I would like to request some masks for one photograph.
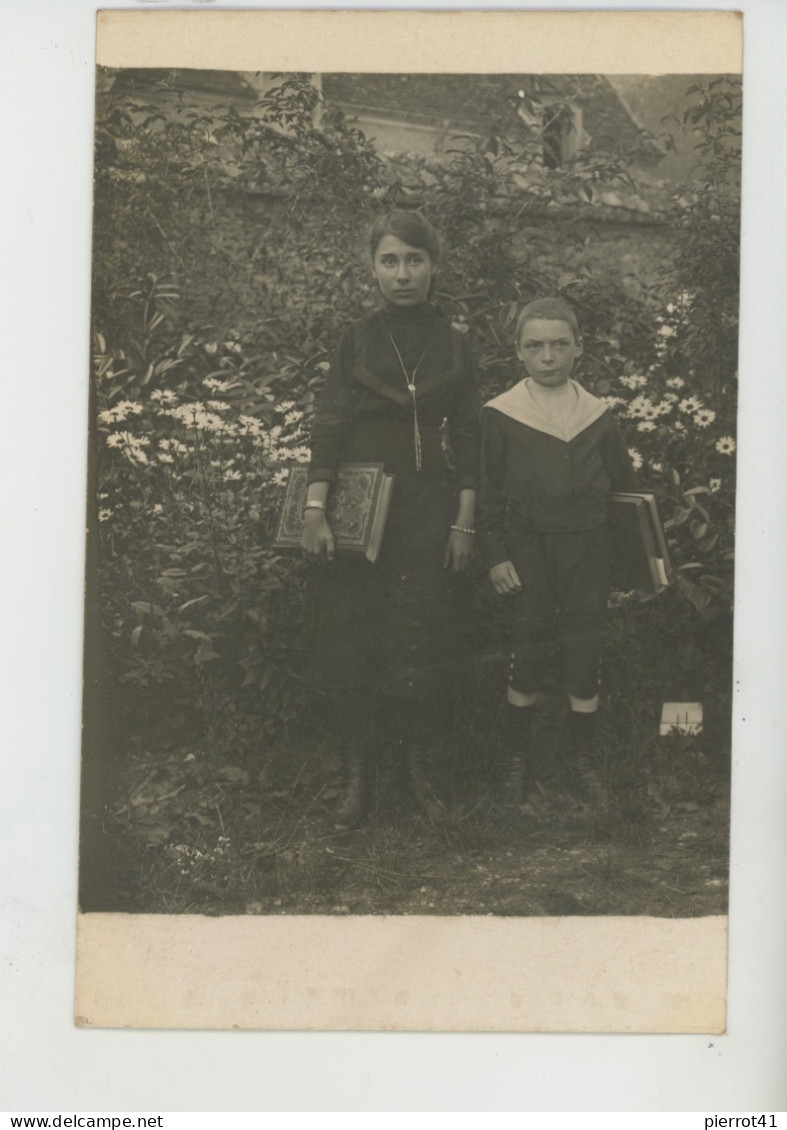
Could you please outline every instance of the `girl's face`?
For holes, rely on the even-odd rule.
[[[378,243],[373,260],[374,273],[384,298],[393,305],[399,307],[410,307],[425,303],[428,298],[432,279],[437,269],[427,250],[411,246],[392,234],[387,234]]]

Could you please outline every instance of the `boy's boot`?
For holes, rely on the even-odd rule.
[[[362,702],[360,696],[352,695],[343,704],[346,708],[345,722],[346,732],[341,752],[342,790],[334,811],[333,824],[339,830],[349,830],[357,827],[362,823],[367,811],[369,800],[369,753],[368,748],[371,737],[371,714],[367,703]]]
[[[368,775],[366,757],[366,752],[357,741],[350,740],[344,748],[342,754],[342,791],[334,812],[333,826],[339,830],[348,830],[358,827],[365,817],[368,804]]]
[[[505,747],[502,778],[503,803],[513,806],[522,805],[526,800],[530,790],[531,778],[533,717],[535,710],[535,705],[519,706],[507,702],[505,721]]]
[[[604,809],[608,806],[609,800],[607,791],[602,779],[598,764],[597,739],[597,712],[569,711],[569,730],[572,752],[579,782],[589,801],[599,808]]]

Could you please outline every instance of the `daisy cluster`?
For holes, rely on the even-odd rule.
[[[107,430],[104,443],[134,466],[185,467],[190,459],[210,451],[216,456],[208,461],[213,471],[221,471],[226,482],[242,480],[243,472],[237,465],[246,446],[243,441],[252,440],[251,450],[269,471],[270,481],[278,486],[286,482],[289,465],[309,461],[310,455],[303,411],[293,401],[265,402],[265,415],[258,416],[236,411],[228,399],[182,400],[177,392],[168,389],[151,391],[147,404],[123,399],[98,414],[98,423]],[[238,383],[209,377],[202,381],[208,393],[231,395]],[[137,431],[116,427],[133,419],[139,424]],[[154,447],[151,437],[159,437]]]
[[[633,446],[628,450],[634,467],[658,475],[663,474],[666,467],[677,462],[686,467],[692,463],[702,478],[712,464],[714,471],[721,457],[727,458],[735,452],[735,438],[730,434],[723,434],[723,415],[718,404],[710,404],[691,387],[695,376],[691,369],[684,375],[674,371],[676,366],[671,349],[691,319],[692,296],[685,291],[673,302],[667,305],[663,314],[656,319],[658,327],[654,344],[655,361],[640,372],[624,372],[601,399],[620,420],[626,434],[632,438],[636,435],[643,447]],[[709,480],[709,488],[714,492],[720,489],[722,478],[714,474]]]
[[[291,465],[309,462],[308,421],[305,412],[294,399],[277,400],[268,389],[255,397],[242,373],[243,361],[236,356],[241,347],[236,342],[198,344],[203,358],[220,352],[219,366],[196,384],[179,379],[154,388],[144,385],[133,399],[105,383],[98,389],[102,402],[96,418],[100,440],[109,457],[102,469],[97,513],[103,529],[113,532],[142,517],[169,525],[203,515],[242,514],[253,522],[279,506],[279,493],[287,482]]]

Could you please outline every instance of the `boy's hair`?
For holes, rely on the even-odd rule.
[[[434,227],[419,211],[408,211],[397,209],[378,217],[371,228],[369,243],[372,260],[379,244],[386,235],[392,235],[411,246],[428,252],[433,264],[437,265],[441,256],[440,239]]]
[[[519,345],[527,321],[537,319],[558,320],[566,322],[571,329],[575,339],[578,341],[580,336],[577,318],[573,309],[565,299],[558,297],[546,297],[533,300],[525,305],[519,313],[516,326],[516,341]]]

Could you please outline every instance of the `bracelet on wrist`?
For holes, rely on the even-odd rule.
[[[303,510],[304,514],[308,510],[318,510],[325,512],[327,508],[325,502],[315,501],[309,501],[304,504]]]
[[[474,536],[476,535],[476,531],[477,530],[457,525],[451,525],[450,529],[454,531]]]

